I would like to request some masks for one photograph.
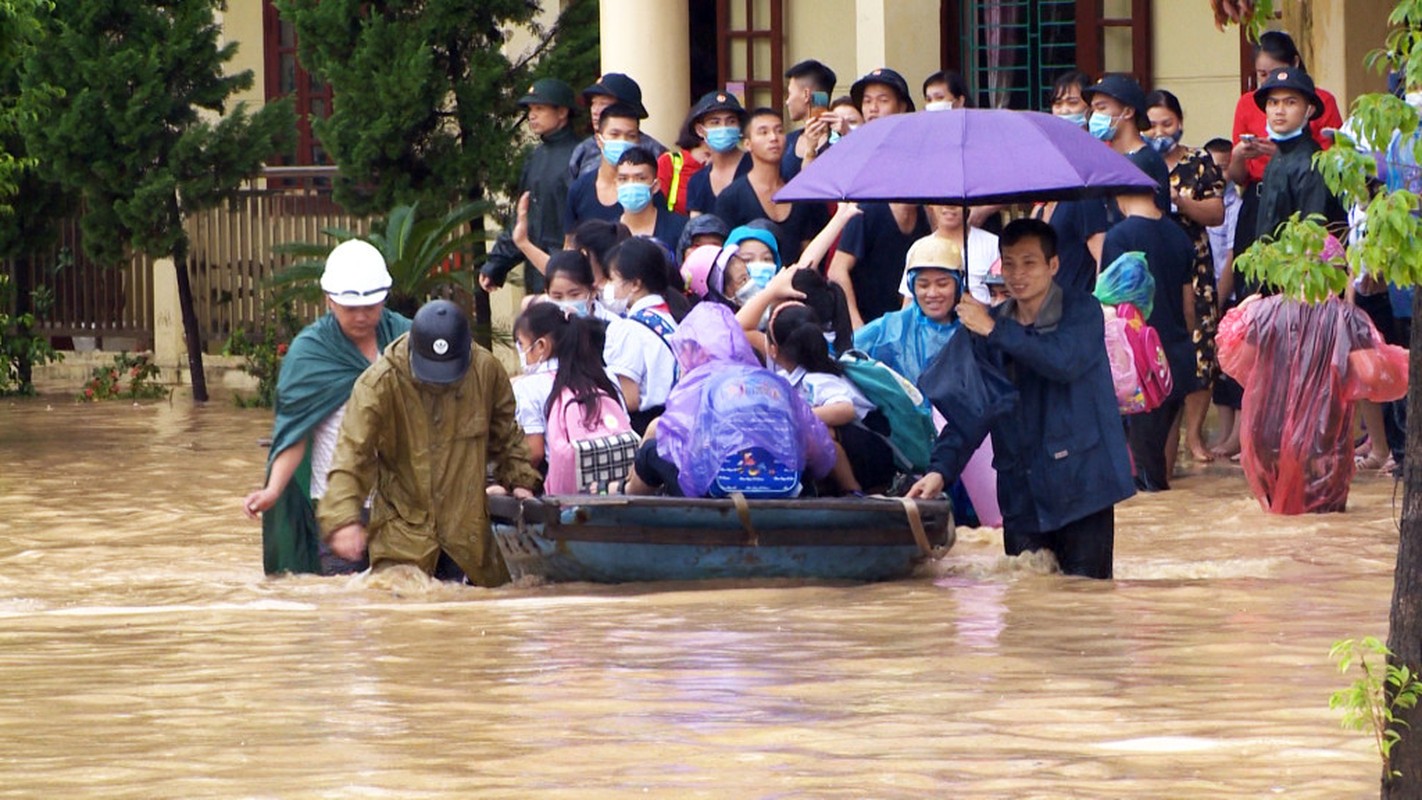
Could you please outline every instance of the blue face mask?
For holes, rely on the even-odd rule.
[[[708,146],[717,153],[725,153],[735,149],[741,139],[741,130],[734,126],[723,126],[706,128],[704,138]]]
[[[1089,119],[1088,129],[1090,134],[1099,140],[1107,142],[1112,141],[1117,133],[1117,124],[1114,118],[1108,115],[1093,112]]]
[[[751,282],[761,289],[766,288],[777,270],[773,261],[751,261],[746,264],[749,277]]]
[[[828,143],[832,145],[837,142],[842,138],[838,131],[831,130],[828,135]]]
[[[1057,115],[1062,119],[1066,120],[1081,128],[1086,128],[1088,124],[1088,118],[1086,112],[1076,112],[1067,114]]]
[[[617,189],[618,202],[626,212],[637,213],[643,210],[652,202],[652,192],[650,184],[630,183],[620,184]]]
[[[588,300],[565,300],[563,301],[551,301],[556,305],[565,311],[580,317],[587,317],[591,315],[591,306]]]
[[[1155,138],[1148,138],[1147,141],[1154,150],[1162,155],[1166,154],[1173,150],[1179,143],[1183,135],[1183,129],[1172,135]]]
[[[1286,142],[1297,138],[1302,135],[1308,126],[1306,124],[1290,132],[1277,132],[1270,126],[1269,131],[1268,138],[1273,141],[1278,142]]]
[[[611,164],[615,166],[625,152],[633,146],[633,143],[625,140],[612,140],[603,142],[602,151],[603,157]]]

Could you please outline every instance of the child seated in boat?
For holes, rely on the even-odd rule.
[[[914,382],[960,327],[955,312],[966,282],[961,251],[951,240],[931,235],[914,242],[906,257],[908,284],[913,292],[913,303],[906,308],[883,315],[858,330],[854,337],[855,347],[882,362],[909,380]]]
[[[546,461],[545,491],[551,494],[578,493],[582,488],[575,479],[576,442],[588,443],[632,430],[614,378],[609,373],[603,362],[605,324],[596,318],[578,315],[574,310],[546,300],[533,304],[515,320],[514,337],[524,375],[514,381],[515,417],[524,432],[532,464],[537,468]]]
[[[847,493],[878,492],[888,488],[897,473],[893,450],[887,438],[890,432],[886,418],[845,374],[844,368],[831,355],[822,324],[812,310],[803,303],[792,301],[776,306],[768,326],[767,351],[769,357],[810,405],[816,417],[828,427],[836,442],[837,460],[833,476],[840,490]]]
[[[783,378],[762,367],[729,307],[715,303],[702,303],[692,310],[670,338],[683,374],[667,401],[666,412],[647,433],[626,484],[628,494],[665,494],[688,497],[725,496],[736,493],[750,497],[797,496],[802,488],[802,473],[815,481],[830,475],[837,455],[829,432],[794,388]]]

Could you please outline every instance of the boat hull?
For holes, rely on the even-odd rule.
[[[610,583],[760,578],[783,578],[870,582],[906,577],[928,555],[942,555],[954,542],[951,514],[945,502],[918,502],[928,552],[916,541],[904,507],[896,500],[861,499],[747,501],[740,510],[732,500],[569,496],[520,501],[509,498],[491,498],[494,537],[514,579],[534,577],[550,581]]]

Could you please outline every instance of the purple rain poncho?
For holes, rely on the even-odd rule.
[[[829,431],[787,381],[763,367],[729,307],[716,303],[700,303],[689,313],[669,339],[683,373],[668,397],[665,411],[656,424],[657,453],[679,469],[679,486],[686,497],[706,497],[725,455],[755,446],[767,450],[781,463],[795,465],[818,479],[830,474],[837,454]],[[719,385],[738,376],[753,383],[784,385],[782,395],[789,405],[763,406],[763,424],[725,424],[706,400],[713,383]]]

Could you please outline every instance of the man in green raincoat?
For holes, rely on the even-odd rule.
[[[264,487],[244,497],[242,510],[250,518],[262,517],[265,573],[334,573],[355,571],[365,566],[360,555],[347,564],[319,550],[319,533],[314,514],[314,502],[322,497],[344,406],[358,377],[377,359],[384,348],[410,328],[410,320],[383,307],[392,280],[381,253],[366,241],[352,240],[339,244],[328,256],[320,284],[327,297],[328,313],[299,333],[283,359],[278,380],[273,437]]]
[[[424,305],[415,315],[411,330],[388,346],[379,362],[357,379],[343,420],[326,493],[319,506],[318,518],[332,551],[345,558],[356,558],[368,543],[371,567],[375,570],[408,563],[433,574],[443,552],[458,566],[472,584],[491,587],[509,581],[508,571],[492,538],[486,493],[510,490],[517,498],[531,497],[541,478],[531,466],[522,431],[515,421],[515,403],[511,383],[504,369],[486,349],[473,346],[467,315],[451,301],[437,300]],[[362,504],[374,488],[368,530],[361,518]],[[498,487],[486,486],[490,460]]]

